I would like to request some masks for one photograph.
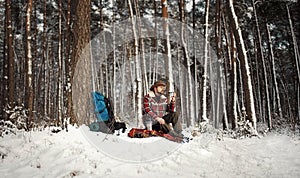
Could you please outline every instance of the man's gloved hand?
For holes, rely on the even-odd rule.
[[[173,93],[173,96],[171,98],[171,103],[175,104],[176,102],[176,93]]]

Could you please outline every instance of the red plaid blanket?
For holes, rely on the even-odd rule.
[[[154,136],[158,136],[163,137],[169,140],[179,143],[183,142],[184,137],[171,136],[173,135],[163,133],[162,131],[150,130],[134,128],[133,128],[129,131],[128,135],[129,137],[134,138],[145,138]]]

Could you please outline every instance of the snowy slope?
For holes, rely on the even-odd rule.
[[[215,134],[203,134],[194,138],[190,143],[184,144],[180,144],[174,143],[162,138],[131,139],[127,137],[125,133],[120,136],[97,133],[92,133],[93,136],[100,139],[105,146],[111,145],[111,151],[116,155],[110,155],[109,150],[101,149],[98,144],[89,140],[90,135],[85,132],[87,128],[83,126],[79,129],[74,127],[69,128],[69,132],[62,131],[56,134],[51,133],[49,129],[39,132],[32,132],[28,133],[19,131],[16,135],[10,135],[0,138],[0,151],[2,158],[0,164],[0,178],[9,177],[13,178],[20,177],[91,177],[111,177],[115,178],[126,177],[161,177],[165,178],[172,177],[180,177],[184,178],[199,177],[292,177],[290,178],[300,177],[300,141],[298,136],[294,138],[282,135],[268,134],[270,135],[260,138],[256,138],[237,140],[226,138],[222,141],[218,141]],[[146,153],[156,153],[160,156],[153,160],[150,160]],[[130,157],[123,156],[122,159],[116,159],[117,154],[129,155]],[[145,150],[139,153],[137,148]],[[170,145],[170,149],[162,148]],[[114,152],[114,149],[122,151]],[[120,143],[126,142],[125,146]],[[158,147],[159,143],[163,147]],[[153,143],[156,147],[152,147]]]

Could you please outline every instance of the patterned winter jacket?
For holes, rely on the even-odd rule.
[[[143,121],[152,120],[152,122],[157,123],[157,122],[156,118],[161,117],[162,117],[168,113],[169,112],[175,112],[175,104],[171,103],[169,104],[166,96],[162,95],[158,98],[156,97],[154,92],[150,91],[144,98],[143,103]]]

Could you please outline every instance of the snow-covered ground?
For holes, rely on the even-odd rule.
[[[100,133],[87,134],[87,127],[80,128],[70,127],[68,132],[64,131],[57,133],[52,133],[49,128],[43,131],[27,133],[20,131],[15,135],[8,135],[0,139],[0,178],[11,177],[11,178],[24,177],[24,178],[31,177],[85,177],[111,177],[115,178],[126,177],[130,178],[139,177],[159,177],[166,178],[170,177],[174,178],[180,177],[184,178],[201,177],[223,177],[227,178],[242,177],[273,177],[271,178],[288,177],[293,178],[300,177],[300,142],[299,137],[294,137],[270,133],[266,136],[259,138],[247,138],[242,140],[238,140],[224,137],[221,141],[217,140],[216,134],[210,133],[204,133],[197,136],[188,143],[180,144],[169,141],[163,138],[148,138],[140,139],[136,138],[132,139],[127,137],[126,133],[119,135],[107,135]],[[151,153],[154,155],[153,160],[145,153]],[[93,138],[99,138],[100,142],[92,142]],[[103,149],[98,145],[102,143],[104,147],[112,149]]]

